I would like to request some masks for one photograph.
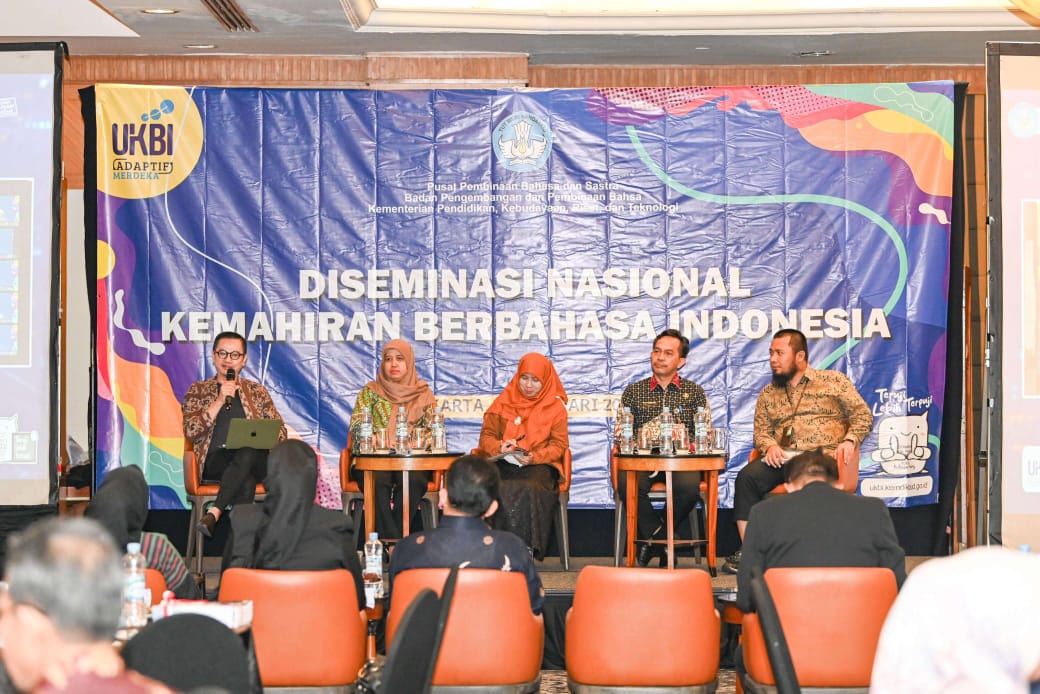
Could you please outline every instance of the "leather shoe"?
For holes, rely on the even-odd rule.
[[[212,538],[217,519],[214,515],[207,512],[203,514],[201,518],[196,525],[196,529],[200,532],[207,538]]]
[[[664,546],[659,544],[654,544],[647,542],[642,542],[638,548],[636,558],[638,566],[645,567],[651,562],[654,557],[658,557],[662,563],[666,556],[666,550]]]
[[[742,551],[738,551],[726,558],[724,565],[722,567],[722,572],[731,575],[736,575],[739,570],[739,566],[742,556]]]

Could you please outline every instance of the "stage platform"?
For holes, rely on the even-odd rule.
[[[571,557],[571,567],[569,571],[565,571],[557,557],[547,557],[543,562],[536,562],[536,567],[547,595],[556,596],[572,596],[580,570],[588,565],[613,566],[613,557]],[[718,561],[718,575],[711,579],[713,590],[716,594],[736,591],[736,576],[724,573],[721,569],[725,559],[720,557]],[[206,557],[204,564],[208,596],[213,597],[218,584],[220,560],[218,557]],[[706,564],[703,560],[698,564],[693,557],[680,554],[677,563],[677,569],[698,568],[707,570]],[[926,556],[908,556],[905,561],[908,573],[925,561],[931,558]],[[657,568],[656,560],[649,568]]]
[[[547,594],[573,594],[580,570],[589,565],[613,566],[613,557],[571,557],[571,571],[564,571],[557,557],[548,557],[542,562],[535,563]],[[736,576],[725,573],[721,570],[725,560],[721,556],[718,560],[718,575],[712,579],[713,590],[716,594],[736,590]],[[707,570],[707,566],[703,559],[699,565],[692,556],[679,554],[676,568],[699,568]],[[906,564],[908,573],[931,556],[906,557]],[[657,564],[655,559],[648,568],[655,568]]]

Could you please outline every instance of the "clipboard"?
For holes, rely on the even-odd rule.
[[[225,446],[227,449],[250,448],[262,450],[269,450],[277,443],[282,426],[282,419],[260,419],[234,418],[230,420]]]

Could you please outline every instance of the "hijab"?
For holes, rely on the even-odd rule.
[[[929,559],[910,573],[884,623],[875,658],[870,692],[883,694],[909,692],[1003,692],[1029,692],[1029,676],[1040,663],[1040,556],[994,546],[969,549],[947,558]]]
[[[554,418],[554,410],[567,402],[568,397],[553,365],[546,357],[538,353],[527,353],[520,359],[516,372],[510,382],[492,404],[487,413],[500,415],[506,423],[503,439],[526,435],[521,447],[529,448],[549,438]],[[521,391],[519,385],[520,378],[524,373],[532,375],[542,383],[542,388],[534,397],[528,398]]]
[[[99,521],[110,533],[121,551],[125,551],[126,545],[130,542],[139,542],[148,512],[149,489],[141,468],[134,464],[113,469],[107,472],[84,513],[85,516]]]
[[[423,415],[428,407],[435,407],[435,398],[427,382],[417,377],[413,347],[404,339],[394,339],[387,342],[384,346],[376,380],[368,383],[368,388],[394,405],[394,407],[405,406],[410,425],[416,423]],[[382,361],[390,348],[399,351],[405,358],[407,365],[405,374],[398,384],[384,377]]]
[[[263,505],[263,515],[256,533],[253,561],[253,569],[279,569],[294,553],[307,525],[309,517],[314,505],[318,473],[316,453],[308,444],[295,438],[278,443],[270,452],[268,460],[268,475],[265,480],[266,496]]]

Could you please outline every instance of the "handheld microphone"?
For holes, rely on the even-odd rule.
[[[232,406],[233,400],[232,396],[229,395],[225,397],[224,409],[227,411],[230,411]],[[236,377],[236,374],[234,370],[229,368],[226,374],[226,380],[230,381],[234,381]]]

